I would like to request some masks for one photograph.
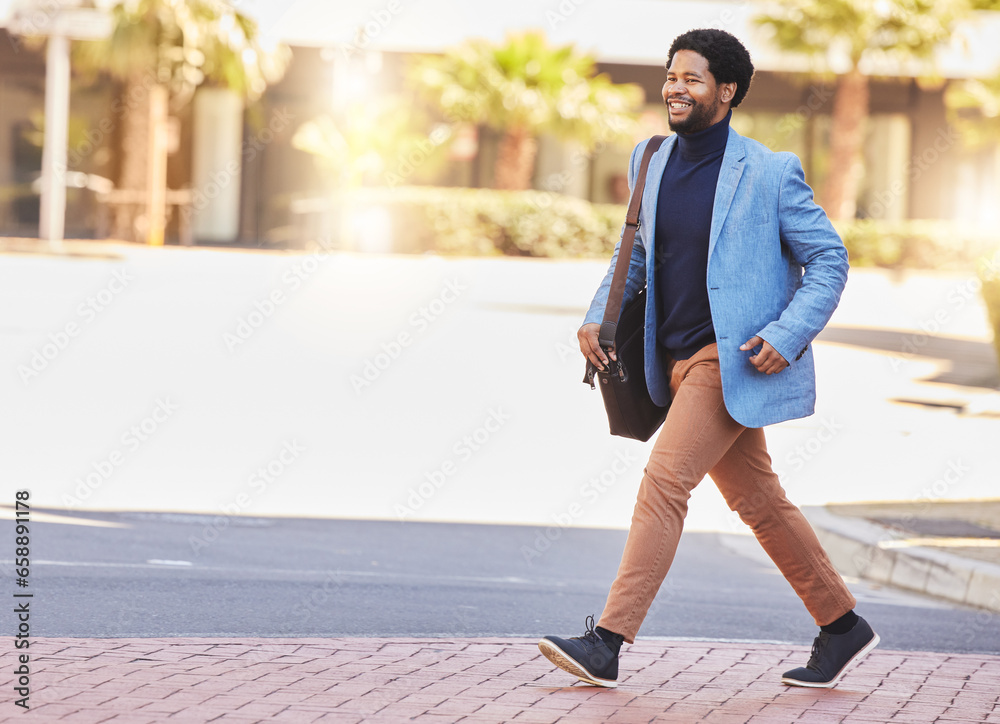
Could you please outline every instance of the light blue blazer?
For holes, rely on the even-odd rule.
[[[823,210],[814,202],[811,188],[806,183],[799,158],[791,153],[776,153],[730,129],[716,189],[710,235],[706,284],[718,346],[724,401],[731,416],[745,427],[759,427],[813,414],[815,402],[815,376],[811,343],[833,314],[847,280],[848,262],[846,249]],[[657,276],[654,269],[657,211],[666,211],[675,223],[684,224],[685,209],[658,210],[659,183],[677,135],[668,137],[650,160],[624,298],[626,303],[647,286],[645,325],[645,374],[651,398],[663,406],[669,399],[668,354],[657,342]],[[759,372],[748,361],[751,353],[738,348],[756,334],[768,342],[791,364],[781,372],[770,376]],[[608,271],[591,304],[584,323],[601,323],[619,250],[617,245]],[[634,148],[629,165],[629,186],[632,190],[646,140]]]

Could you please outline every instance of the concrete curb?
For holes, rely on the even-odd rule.
[[[801,508],[840,574],[915,591],[1000,613],[1000,565],[959,556],[938,549],[917,546],[901,548],[887,547],[887,543],[903,539],[895,530],[859,518],[836,515],[821,505]]]

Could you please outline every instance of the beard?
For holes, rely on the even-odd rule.
[[[695,133],[706,129],[711,126],[720,106],[720,100],[716,97],[708,107],[692,100],[692,105],[686,119],[675,121],[669,113],[669,103],[668,106],[668,125],[673,132],[683,134]]]

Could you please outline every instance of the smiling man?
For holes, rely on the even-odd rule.
[[[784,673],[783,684],[821,688],[836,685],[848,665],[872,649],[880,639],[853,610],[856,603],[799,509],[787,499],[768,456],[762,427],[814,413],[815,385],[811,342],[831,318],[846,282],[848,263],[845,248],[805,181],[800,161],[794,154],[774,152],[730,129],[730,118],[749,90],[754,68],[747,50],[735,37],[721,30],[693,30],[676,38],[669,50],[663,95],[672,134],[651,157],[625,292],[625,304],[646,286],[645,371],[650,397],[660,405],[671,405],[644,472],[622,560],[597,627],[589,616],[585,635],[567,639],[547,635],[538,646],[553,663],[591,685],[616,687],[621,643],[632,643],[672,563],[692,490],[708,474],[733,510],[737,511],[798,595],[820,629],[807,665]],[[582,353],[602,370],[614,353],[600,348],[598,335],[619,249],[578,333]],[[634,149],[628,172],[632,189],[647,140]],[[753,619],[747,618],[747,638],[754,638]]]

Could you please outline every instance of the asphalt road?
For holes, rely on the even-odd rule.
[[[48,518],[37,508],[32,511],[30,588],[32,599],[32,635],[85,637],[255,636],[259,637],[580,635],[586,615],[600,613],[627,535],[623,530],[441,523],[196,515],[184,513],[79,512],[72,518]],[[762,559],[755,541],[742,535],[689,532],[684,536],[673,568],[639,636],[810,643],[816,631],[805,610],[772,564]],[[887,649],[1000,654],[1000,616],[851,581],[860,611],[879,632]],[[14,530],[9,515],[0,524],[0,540],[11,541],[0,565],[11,589]],[[2,619],[6,635],[16,624],[9,613]]]

